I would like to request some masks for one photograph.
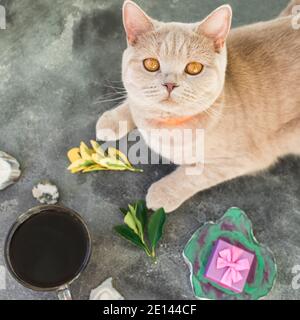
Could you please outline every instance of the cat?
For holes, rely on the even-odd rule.
[[[194,131],[199,128],[204,130],[204,156],[203,163],[191,163],[187,160],[181,162],[175,171],[151,185],[147,193],[146,202],[149,209],[164,208],[166,212],[172,212],[188,199],[198,192],[243,175],[256,173],[274,164],[279,157],[289,154],[300,154],[300,31],[292,27],[291,11],[294,4],[300,4],[299,0],[291,2],[278,18],[274,20],[241,27],[231,30],[232,10],[229,5],[222,5],[201,22],[192,24],[158,22],[147,15],[133,1],[125,0],[123,7],[123,20],[128,46],[123,55],[122,78],[127,94],[127,99],[117,108],[104,113],[97,122],[96,133],[99,140],[119,139],[127,133],[118,133],[119,121],[127,121],[128,132],[135,128],[144,129],[189,129]],[[186,169],[202,167],[202,175],[188,175]],[[104,134],[105,129],[111,129],[114,134],[110,137]],[[147,144],[154,148],[146,138]]]

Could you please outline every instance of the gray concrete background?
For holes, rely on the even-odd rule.
[[[70,147],[78,145],[81,140],[88,141],[95,136],[94,128],[97,118],[103,111],[113,107],[115,103],[94,104],[98,97],[110,90],[104,86],[110,80],[120,80],[121,53],[125,46],[121,17],[121,0],[75,0],[0,0],[7,10],[7,30],[0,30],[0,149],[17,157],[22,165],[23,173],[19,183],[0,193],[0,265],[4,265],[3,250],[4,240],[9,227],[20,214],[36,204],[31,195],[32,185],[43,178],[49,178],[57,184],[61,192],[61,203],[80,212],[90,226],[94,246],[91,262],[82,276],[72,287],[73,296],[78,299],[87,299],[90,291],[108,277],[113,276],[115,287],[128,299],[189,299],[194,297],[189,282],[189,272],[181,255],[184,246],[194,231],[206,220],[217,219],[231,206],[237,206],[245,210],[253,221],[257,238],[274,250],[278,264],[278,278],[275,288],[269,298],[292,299],[300,298],[300,291],[292,290],[293,266],[300,263],[300,159],[290,157],[281,161],[272,169],[255,177],[244,177],[219,186],[197,195],[174,213],[169,215],[164,238],[159,251],[159,263],[155,266],[140,252],[112,232],[112,227],[122,221],[117,208],[144,196],[151,183],[172,170],[173,166],[144,166],[144,174],[124,173],[94,173],[87,175],[71,175],[66,170],[67,165],[66,152]],[[212,10],[226,1],[196,0],[139,0],[138,3],[156,18],[168,21],[177,20],[188,22],[200,20]],[[275,17],[287,3],[287,0],[233,0],[228,2],[234,7],[234,26]],[[24,288],[7,275],[7,290],[0,290],[0,299],[57,299],[54,293],[36,293]]]

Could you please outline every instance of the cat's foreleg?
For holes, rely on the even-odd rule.
[[[279,16],[281,17],[288,16],[292,15],[294,6],[299,5],[300,5],[300,0],[292,0],[285,9],[281,12]]]
[[[106,111],[99,119],[96,125],[96,136],[98,140],[107,141],[115,141],[120,139],[136,127],[133,121],[129,107],[129,102],[126,100],[119,106],[112,110]]]
[[[197,166],[193,167],[182,166],[178,168],[173,172],[152,185],[149,189],[146,198],[148,208],[155,209],[162,207],[164,208],[166,212],[171,212],[178,208],[181,204],[200,191],[207,189],[221,183],[235,178],[242,175],[256,171],[260,169],[254,162],[248,160],[235,162],[234,158],[230,161],[227,161],[223,163],[213,165],[211,164],[205,165],[201,174],[197,174]]]

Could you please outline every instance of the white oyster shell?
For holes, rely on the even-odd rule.
[[[108,278],[99,286],[91,291],[90,296],[90,300],[124,300],[124,298],[112,285],[112,278]]]
[[[35,186],[33,187],[32,191],[33,197],[37,199],[40,203],[45,204],[55,204],[58,202],[59,196],[59,192],[57,186],[47,180],[45,180],[40,182]]]
[[[17,181],[21,174],[19,162],[16,159],[4,152],[0,151],[0,190],[2,190],[9,186]]]

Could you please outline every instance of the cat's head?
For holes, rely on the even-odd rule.
[[[220,94],[223,88],[227,60],[225,42],[231,26],[232,12],[230,6],[226,5],[219,8],[201,22],[188,24],[178,23],[165,23],[154,20],[148,16],[132,1],[125,1],[123,8],[123,21],[127,37],[128,47],[123,54],[123,81],[129,97],[134,103],[144,110],[146,116],[158,115],[165,118],[172,117],[191,116],[199,113],[210,107]]]

